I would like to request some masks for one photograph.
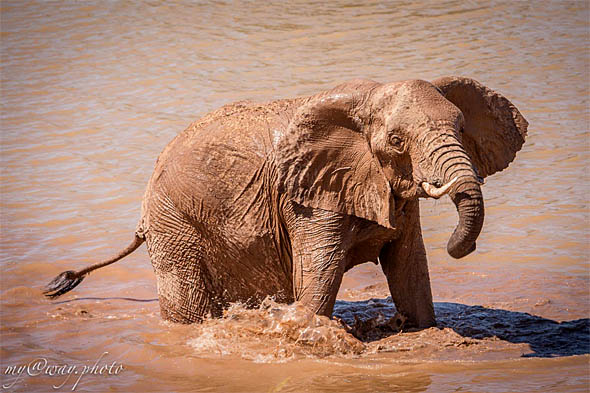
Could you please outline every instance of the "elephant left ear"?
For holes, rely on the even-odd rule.
[[[477,168],[479,176],[486,177],[507,168],[523,145],[527,134],[528,123],[517,109],[509,100],[476,81],[470,78],[458,77],[444,77],[435,80],[431,83],[441,90],[446,99],[450,101],[462,111],[465,121],[463,135],[463,144],[472,161]]]
[[[395,228],[394,218],[395,202],[390,184],[387,180],[380,164],[372,153],[359,123],[354,114],[354,109],[363,98],[351,93],[342,93],[331,92],[314,96],[297,110],[285,132],[276,145],[275,158],[277,165],[278,189],[292,200],[304,206],[316,208],[351,215],[375,222],[387,228]]]

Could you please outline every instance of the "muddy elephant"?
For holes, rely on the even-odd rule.
[[[132,245],[111,259],[79,271],[65,271],[49,284],[45,294],[54,298],[72,289],[91,271],[127,256],[145,241],[155,271],[162,318],[188,324],[210,316],[220,316],[225,306],[236,301],[254,305],[269,295],[282,302],[300,301],[313,312],[330,316],[344,272],[356,265],[370,261],[381,265],[397,310],[407,318],[406,326],[427,327],[435,324],[427,260],[420,225],[419,198],[449,196],[457,208],[459,221],[447,244],[448,254],[457,259],[473,252],[485,218],[481,186],[483,178],[506,168],[524,144],[528,123],[510,101],[474,80],[461,77],[443,77],[432,82],[413,80],[384,84],[366,80],[354,80],[313,96],[262,103],[241,102],[228,105],[201,118],[177,136],[160,154],[142,202],[141,216]]]

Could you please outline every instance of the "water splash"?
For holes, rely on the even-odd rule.
[[[333,355],[352,356],[361,354],[365,349],[365,344],[346,331],[346,326],[336,320],[312,314],[300,304],[296,303],[289,305],[280,304],[267,297],[258,308],[250,309],[239,303],[234,304],[226,311],[221,319],[208,319],[199,325],[195,325],[196,336],[187,342],[199,356],[209,357],[213,354],[225,356],[234,355],[257,362],[280,362],[303,357],[319,358]]]

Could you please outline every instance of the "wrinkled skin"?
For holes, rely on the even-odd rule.
[[[186,323],[199,321],[207,315],[218,316],[229,302],[240,301],[255,304],[269,294],[284,302],[300,301],[314,312],[330,316],[344,272],[367,261],[381,264],[398,311],[407,318],[406,326],[429,327],[435,323],[427,261],[420,226],[419,197],[427,197],[426,182],[436,188],[455,180],[447,189],[459,212],[459,223],[448,244],[448,253],[458,259],[472,252],[483,224],[484,212],[481,179],[507,167],[525,140],[527,123],[510,101],[469,78],[441,78],[431,83],[417,80],[386,84],[360,80],[351,81],[314,96],[261,104],[237,103],[223,107],[192,124],[165,148],[158,160],[144,197],[141,218],[137,228],[135,248],[145,239],[156,276],[162,316],[168,320]]]

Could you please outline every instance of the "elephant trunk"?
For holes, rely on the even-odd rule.
[[[459,144],[452,144],[450,146],[437,149],[433,156],[440,177],[445,185],[453,181],[452,185],[448,190],[448,194],[456,206],[459,217],[459,222],[447,244],[447,252],[454,258],[461,258],[476,250],[476,241],[482,229],[484,218],[484,206],[480,183],[468,156]]]
[[[459,220],[458,224],[450,238],[447,245],[447,252],[454,258],[458,259],[463,257],[474,251],[476,247],[476,241],[482,228],[484,220],[484,208],[483,199],[479,183],[474,175],[460,179],[457,186],[449,194],[457,209]]]

